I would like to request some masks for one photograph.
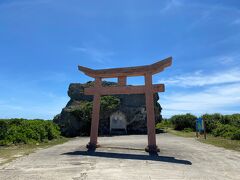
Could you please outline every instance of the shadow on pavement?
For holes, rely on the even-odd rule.
[[[156,154],[154,155],[135,154],[117,153],[105,152],[87,151],[75,151],[71,152],[64,153],[61,155],[76,155],[89,156],[98,157],[111,158],[124,159],[141,160],[162,161],[161,162],[175,163],[180,164],[190,165],[192,164],[190,161],[186,160],[175,159],[174,157],[166,156],[160,156]]]

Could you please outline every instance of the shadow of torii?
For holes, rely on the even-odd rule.
[[[191,162],[187,160],[175,159],[174,157],[166,156],[160,156],[157,154],[153,155],[135,154],[120,153],[104,152],[88,151],[84,151],[78,150],[80,151],[76,151],[64,153],[61,155],[78,155],[87,156],[100,157],[109,158],[124,159],[141,160],[159,161],[164,162],[180,164],[188,165],[192,165],[192,163]]]

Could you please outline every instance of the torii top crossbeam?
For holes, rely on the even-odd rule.
[[[103,69],[95,70],[82,66],[78,66],[79,70],[83,72],[87,75],[94,78],[96,77],[107,78],[120,77],[139,76],[143,76],[148,72],[151,74],[155,74],[164,70],[165,67],[171,66],[172,62],[172,57],[169,57],[163,60],[162,60],[150,65],[141,66],[129,67],[119,68]]]

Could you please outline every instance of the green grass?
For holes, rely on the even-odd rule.
[[[198,139],[198,141],[208,144],[210,144],[216,146],[221,147],[232,150],[240,151],[240,140],[232,140],[220,137],[215,137],[211,135],[207,135],[207,139],[206,140],[202,138],[203,139]]]
[[[46,142],[34,144],[24,144],[16,145],[4,146],[0,146],[0,165],[10,162],[18,157],[24,156],[34,152],[39,149],[43,149],[46,148],[59,144],[61,144],[68,141],[70,139],[68,138],[62,137],[57,139],[56,139]]]
[[[240,140],[233,140],[225,138],[220,137],[216,137],[210,134],[207,134],[207,139],[205,140],[202,134],[199,138],[196,139],[200,142],[213,145],[216,146],[221,147],[232,150],[239,151],[240,151]],[[192,138],[196,138],[196,133],[194,132],[188,132],[178,131],[171,129],[167,129],[167,132],[174,135],[183,137]]]
[[[168,129],[165,131],[171,134],[183,137],[192,138],[192,137],[196,137],[196,133],[195,132],[191,132],[177,131],[172,129]]]

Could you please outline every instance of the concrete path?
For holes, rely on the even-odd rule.
[[[202,179],[218,180],[222,179],[226,180],[231,179],[240,180],[240,153],[235,151],[228,150],[201,143],[191,138],[184,138],[166,134],[157,135],[157,141],[161,151],[157,157],[153,157],[144,152],[144,148],[147,143],[147,136],[143,135],[104,137],[99,138],[99,143],[103,146],[94,153],[87,153],[85,146],[90,138],[76,138],[64,144],[41,150],[28,156],[22,157],[8,164],[0,166],[0,180],[14,180],[23,179],[36,180],[40,179],[75,180],[91,179],[114,180],[128,180],[132,179],[136,180],[157,179],[194,179]]]

